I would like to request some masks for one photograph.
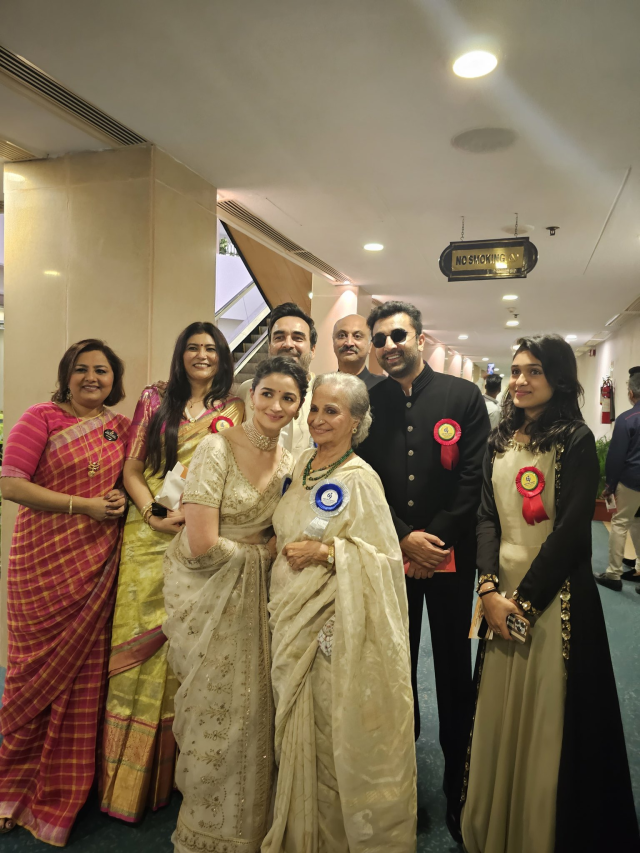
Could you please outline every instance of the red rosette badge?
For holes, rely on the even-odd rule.
[[[543,473],[535,467],[524,467],[518,473],[516,477],[516,486],[523,499],[523,506],[522,511],[525,521],[530,525],[549,519],[540,496],[545,487],[545,481]]]
[[[441,446],[441,462],[444,468],[448,470],[453,470],[456,466],[459,460],[459,450],[457,445],[461,437],[461,427],[454,419],[444,419],[435,424],[434,431],[434,438]]]
[[[229,417],[223,416],[218,416],[213,419],[210,426],[211,433],[218,433],[226,429],[230,428],[234,426],[233,421]]]

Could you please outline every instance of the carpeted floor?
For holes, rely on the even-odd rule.
[[[637,808],[640,815],[640,597],[634,591],[635,584],[625,583],[622,594],[601,589],[626,734]],[[432,656],[427,620],[425,615],[420,668],[422,734],[417,744],[419,806],[427,811],[428,817],[418,832],[418,853],[460,853],[461,849],[451,840],[444,823],[445,803],[441,788],[443,763],[437,737],[437,716]],[[154,814],[149,814],[139,826],[132,827],[100,814],[95,796],[91,798],[79,816],[68,846],[79,853],[172,853],[173,847],[170,840],[179,807],[179,796],[175,794],[172,803],[166,808]],[[35,840],[25,830],[19,829],[0,838],[0,853],[27,853],[50,850],[49,846]],[[604,571],[607,561],[607,532],[602,523],[593,523],[594,544],[593,571]],[[5,672],[0,667],[0,693]],[[594,720],[594,732],[602,721]]]

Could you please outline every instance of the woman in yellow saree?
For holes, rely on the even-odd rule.
[[[272,826],[261,848],[264,853],[410,853],[416,848],[416,774],[406,592],[401,552],[380,481],[373,468],[353,454],[353,446],[366,437],[371,421],[366,386],[356,377],[335,373],[316,378],[308,421],[318,451],[306,451],[296,465],[291,484],[272,517],[279,552],[272,568],[269,605],[272,640],[272,681],[276,708],[275,755],[279,769]]]
[[[167,804],[174,785],[175,746],[172,730],[177,682],[167,663],[167,644],[160,626],[165,618],[162,563],[168,544],[185,523],[182,510],[168,512],[165,518],[155,514],[160,508],[154,501],[162,487],[165,476],[179,462],[188,467],[195,450],[205,436],[240,423],[245,410],[240,399],[228,396],[233,379],[233,362],[225,337],[209,322],[191,323],[178,337],[172,359],[169,381],[162,395],[156,386],[146,387],[137,406],[131,430],[124,475],[125,485],[132,500],[124,530],[109,666],[109,683],[102,758],[101,789],[101,810],[128,822],[139,822],[147,805],[155,810]]]

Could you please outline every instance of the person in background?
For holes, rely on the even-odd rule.
[[[3,499],[20,504],[8,562],[7,618],[8,632],[8,664],[0,721],[0,833],[20,824],[41,841],[63,847],[94,782],[98,733],[104,701],[111,615],[114,603],[125,495],[119,490],[130,421],[110,408],[124,398],[122,361],[102,340],[86,339],[70,346],[58,366],[58,387],[50,402],[30,406],[12,429],[5,448],[0,485]]]
[[[233,379],[233,362],[226,340],[220,331],[210,322],[193,322],[181,332],[175,344],[168,383],[161,395],[157,386],[145,387],[136,409],[124,466],[124,482],[132,501],[124,530],[112,637],[101,778],[101,810],[130,823],[140,821],[147,805],[155,810],[167,804],[174,786],[175,744],[172,729],[177,682],[167,662],[167,646],[160,626],[165,617],[162,564],[165,550],[185,522],[182,509],[154,515],[163,508],[153,502],[177,461],[187,468],[198,445],[206,436],[241,423],[244,411],[243,402],[229,394]]]
[[[279,434],[299,409],[307,391],[306,373],[295,360],[276,356],[260,362],[253,380],[251,418],[238,427],[205,438],[194,454],[183,496],[185,526],[168,547],[164,562],[164,590],[167,618],[162,628],[169,640],[169,661],[181,684],[176,696],[174,730],[180,751],[176,767],[176,783],[183,796],[176,830],[172,838],[176,853],[197,851],[257,853],[268,827],[272,802],[271,790],[274,773],[273,716],[267,600],[268,572],[276,550],[271,521],[293,467],[292,455],[279,444]]]
[[[479,388],[467,380],[435,372],[421,359],[425,341],[421,314],[415,306],[401,302],[388,302],[372,310],[368,320],[377,359],[389,376],[370,391],[373,422],[368,438],[358,447],[358,453],[380,475],[405,560],[415,717],[415,738],[420,733],[417,675],[423,610],[426,599],[433,651],[438,707],[440,743],[445,757],[444,791],[448,802],[446,815],[447,825],[454,839],[459,840],[458,817],[464,758],[467,746],[472,698],[471,642],[468,638],[474,588],[476,543],[475,533],[476,513],[480,498],[482,462],[489,430],[488,414]]]
[[[500,392],[502,381],[499,375],[493,374],[486,377],[485,384],[485,392],[483,396],[485,401],[490,422],[490,426],[492,430],[498,425],[500,418],[500,406],[496,399]]]
[[[353,452],[367,433],[371,420],[368,392],[361,381],[344,373],[328,373],[315,378],[308,425],[318,449],[306,451],[297,463],[290,485],[272,517],[279,550],[270,575],[269,606],[272,641],[272,679],[276,706],[275,747],[278,775],[272,826],[262,846],[262,853],[372,853],[414,853],[416,844],[416,773],[406,591],[400,548],[379,477]]]
[[[599,473],[594,437],[584,422],[578,403],[582,393],[572,346],[555,334],[520,339],[511,367],[509,394],[498,429],[491,434],[484,460],[482,500],[477,520],[479,589],[487,627],[493,631],[493,638],[481,641],[476,664],[478,695],[466,765],[462,833],[467,853],[568,853],[639,852],[640,844],[619,704],[601,602],[592,574],[591,531]],[[530,625],[523,644],[512,638],[506,619],[523,616]],[[585,814],[585,802],[595,804]]]
[[[601,496],[615,495],[616,509],[612,517],[609,541],[609,564],[605,572],[595,574],[596,583],[616,591],[622,591],[622,579],[640,581],[640,574],[636,574],[635,567],[623,573],[623,560],[627,533],[630,533],[636,554],[640,554],[640,519],[635,516],[640,507],[640,372],[629,373],[628,396],[633,408],[617,416],[606,460],[606,487]]]
[[[372,374],[366,366],[371,349],[370,334],[365,317],[355,314],[339,319],[334,326],[332,337],[333,349],[337,359],[339,372],[356,376],[364,382],[368,390],[384,380],[385,376]]]
[[[308,383],[312,383],[315,377],[310,370],[310,365],[315,353],[318,336],[313,319],[292,301],[276,306],[270,314],[268,328],[269,356],[285,356],[291,358],[302,367],[306,374]],[[307,422],[310,400],[308,396],[296,416],[280,431],[280,442],[297,459],[302,452],[312,446]],[[245,408],[248,416],[251,409],[251,393],[253,382],[250,378],[242,384],[238,392],[245,404]]]

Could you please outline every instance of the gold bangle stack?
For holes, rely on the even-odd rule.
[[[149,517],[150,518],[152,512],[153,500],[152,500],[141,509],[140,513],[144,522],[150,527]]]

